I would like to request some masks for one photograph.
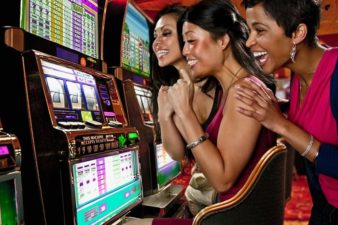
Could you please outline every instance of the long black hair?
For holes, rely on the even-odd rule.
[[[151,81],[152,89],[152,98],[153,114],[155,125],[156,127],[158,120],[157,115],[158,111],[158,107],[157,100],[159,90],[162,85],[171,86],[177,82],[180,77],[179,73],[176,68],[172,64],[164,67],[159,67],[158,62],[156,55],[152,50],[152,77]],[[160,11],[157,15],[155,19],[155,25],[159,19],[164,16],[169,14],[173,14],[177,16],[177,20],[179,21],[181,16],[183,15],[187,8],[184,6],[176,4],[172,4],[167,6]],[[202,92],[206,93],[211,90],[216,86],[218,82],[213,77],[209,77],[205,82],[201,88]],[[179,44],[182,49],[183,44],[182,37],[181,33],[177,32]],[[158,126],[156,131],[159,132]],[[180,31],[180,29],[177,30]]]
[[[246,41],[249,36],[249,29],[244,19],[240,15],[236,7],[232,4],[230,0],[202,0],[188,9],[181,18],[179,22],[180,23],[179,28],[182,29],[182,24],[185,22],[189,22],[194,24],[209,32],[214,40],[227,34],[230,38],[230,42],[233,55],[240,65],[250,73],[258,78],[267,84],[272,84],[272,78],[264,73],[261,68],[257,63],[251,51],[246,45]]]

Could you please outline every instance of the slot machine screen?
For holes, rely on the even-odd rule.
[[[134,85],[136,95],[141,111],[144,122],[148,123],[153,124],[152,110],[151,103],[151,98],[152,94],[150,90],[140,86]]]
[[[127,122],[123,111],[123,107],[121,102],[115,82],[112,79],[108,82],[104,80],[97,79],[96,81],[98,86],[98,90],[100,97],[102,105],[103,113],[105,117],[108,122],[113,121],[117,121],[123,124],[127,124]]]
[[[131,4],[127,4],[126,17],[123,28],[122,35],[122,61],[122,67],[127,70],[135,73],[144,77],[150,77],[150,48],[149,27],[146,18]]]
[[[91,74],[81,71],[75,68],[68,67],[64,65],[42,59],[41,62],[43,72],[53,108],[55,118],[57,122],[64,121],[76,122],[97,121],[103,123],[103,119],[96,82],[94,78]]]
[[[15,155],[15,150],[14,150],[12,145],[5,144],[1,144],[0,147],[0,171],[4,170],[8,170],[11,169],[16,166]]]
[[[33,34],[61,45],[95,58],[98,58],[99,51],[98,44],[98,0],[61,0],[57,1],[41,0],[21,0],[20,27],[26,31]]]
[[[137,151],[132,150],[126,151],[116,151],[108,155],[93,159],[83,160],[72,165],[72,175],[74,178],[74,189],[76,220],[78,225],[101,224],[107,221],[113,221],[141,202],[142,194],[140,176],[139,172]]]
[[[156,151],[155,157],[156,155],[156,168],[157,180],[158,188],[160,189],[168,184],[181,173],[181,165],[179,161],[176,161],[172,159],[168,153],[164,149],[162,144],[158,144],[157,143],[155,153]]]
[[[0,176],[0,224],[13,225],[22,224],[23,220],[22,202],[21,191],[21,180],[19,172],[10,173],[6,174]]]

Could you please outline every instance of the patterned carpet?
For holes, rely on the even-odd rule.
[[[312,202],[307,183],[306,177],[304,176],[299,176],[293,181],[292,188],[291,198],[287,203],[285,209],[285,215],[284,217],[286,221],[308,221],[308,220],[310,216],[310,211],[312,206]]]
[[[308,220],[310,216],[310,211],[312,206],[312,202],[311,198],[307,184],[306,176],[297,176],[294,180],[292,184],[292,188],[291,199],[287,203],[285,209],[285,214],[284,216],[285,220],[284,225],[307,225]],[[182,174],[177,177],[173,182],[174,184],[178,184],[182,185],[186,187],[189,182],[191,174],[191,164],[186,164],[183,169]]]

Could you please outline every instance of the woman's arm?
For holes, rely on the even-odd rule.
[[[254,82],[249,81],[244,84],[237,86],[237,98],[244,103],[244,107],[239,107],[238,111],[247,116],[255,119],[262,123],[264,126],[282,136],[299,154],[303,154],[306,149],[310,148],[310,150],[305,157],[313,163],[318,153],[317,164],[317,171],[326,175],[338,178],[338,171],[334,165],[338,165],[338,148],[332,145],[321,143],[314,138],[311,145],[311,134],[305,131],[284,117],[277,107],[278,103],[274,95],[269,90],[263,89],[265,88]]]
[[[228,95],[226,103],[224,107],[224,115],[221,123],[217,140],[217,146],[209,140],[203,142],[192,149],[192,152],[196,161],[212,186],[219,192],[224,192],[228,190],[238,178],[238,177],[248,162],[252,154],[261,128],[261,126],[255,119],[249,118],[237,112],[236,108],[240,106],[241,102],[236,99],[234,90],[230,89]],[[191,106],[191,102],[187,96],[189,96],[187,86],[190,85],[186,82],[176,82],[178,83],[169,89],[169,99],[173,107],[176,114],[182,123],[184,131],[184,138],[188,144],[195,141],[204,134],[203,130],[199,123],[197,118]]]
[[[160,126],[162,142],[163,146],[168,153],[173,159],[178,161],[184,159],[185,155],[185,144],[183,139],[175,124],[174,119],[175,116],[172,108],[168,100],[167,92],[168,88],[164,86],[159,89],[158,100],[157,98],[159,108],[158,117]]]

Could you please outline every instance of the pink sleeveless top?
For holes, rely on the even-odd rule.
[[[262,127],[258,138],[256,144],[255,148],[251,157],[248,163],[239,176],[237,180],[231,188],[227,191],[223,193],[219,193],[218,198],[219,202],[224,201],[234,196],[242,187],[246,181],[255,166],[263,154],[270,148],[276,144],[276,135],[272,132],[263,127]],[[210,123],[206,130],[209,135],[209,139],[217,146],[217,139],[220,126],[223,117],[223,113],[224,105],[219,108],[214,118]]]
[[[299,102],[300,82],[297,76],[293,77],[290,89],[290,100],[289,119],[300,127],[314,136],[319,142],[327,143],[338,146],[338,139],[336,121],[331,110],[330,99],[330,82],[338,57],[338,48],[334,48],[326,51],[323,55],[315,73],[314,73],[312,82],[311,83],[301,105],[299,107]],[[319,182],[323,192],[330,204],[337,208],[338,208],[338,180],[321,174],[319,176]]]
[[[256,144],[255,149],[251,158],[249,162],[240,175],[238,179],[234,184],[232,188],[230,188],[227,192],[223,193],[219,193],[218,201],[224,201],[230,198],[236,194],[244,184],[254,167],[257,163],[263,154],[270,148],[276,144],[276,135],[272,132],[262,127],[261,131]],[[209,133],[209,139],[217,146],[217,138],[220,126],[223,116],[223,111],[224,105],[221,105],[218,110],[214,117],[209,124],[205,131]],[[155,218],[152,223],[152,225],[192,225],[192,219],[185,219],[163,218]]]

